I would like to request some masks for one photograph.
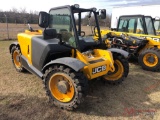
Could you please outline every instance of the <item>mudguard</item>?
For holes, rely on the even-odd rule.
[[[120,53],[122,55],[126,58],[128,58],[129,54],[129,53],[121,49],[115,48],[109,48],[111,49],[106,49],[112,52]]]
[[[11,50],[14,45],[16,46],[20,44],[17,42],[13,42],[9,47],[9,51],[11,54]]]
[[[67,57],[63,57],[65,58],[60,58],[52,61],[48,63],[43,67],[42,72],[44,72],[47,67],[51,65],[57,64],[61,64],[69,67],[73,69],[77,72],[78,71],[85,66],[86,66],[84,63],[79,60],[75,58]]]

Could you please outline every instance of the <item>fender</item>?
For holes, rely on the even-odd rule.
[[[85,66],[87,65],[85,64],[79,60],[75,58],[65,57],[64,58],[60,58],[52,61],[48,63],[43,67],[42,72],[44,72],[47,67],[51,65],[58,64],[66,65],[67,66],[73,69],[77,72],[78,71]]]
[[[15,44],[15,46],[19,46],[19,43],[17,42],[13,42],[9,47],[9,51],[11,54],[11,49]]]
[[[114,52],[119,53],[125,57],[126,58],[128,58],[129,54],[129,53],[121,49],[115,48],[109,48],[111,49],[106,49],[108,50],[114,53]]]

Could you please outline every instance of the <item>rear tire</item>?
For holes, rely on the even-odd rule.
[[[129,71],[129,65],[128,60],[123,57],[123,56],[119,54],[115,54],[114,52],[113,56],[114,60],[115,71],[113,72],[108,73],[107,75],[103,76],[103,80],[110,84],[116,85],[121,83],[128,75]]]
[[[45,71],[45,79],[44,81],[45,85],[46,93],[49,97],[50,101],[51,101],[58,107],[63,109],[72,110],[75,108],[77,108],[84,99],[85,95],[86,96],[88,85],[88,81],[84,75],[84,74],[80,72],[76,72],[73,70],[69,68],[62,65],[58,66],[54,65]]]
[[[21,55],[20,48],[16,46],[13,46],[11,49],[12,62],[14,67],[17,69],[15,70],[19,72],[23,72],[26,70],[22,67],[21,60]]]
[[[139,63],[144,70],[153,71],[160,71],[160,49],[156,48],[147,48],[143,50],[140,54],[138,58]]]

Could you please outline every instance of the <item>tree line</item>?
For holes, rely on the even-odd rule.
[[[18,10],[19,9],[13,8],[12,9],[8,11],[4,11],[0,10],[0,23],[7,23],[5,22],[19,24],[19,23],[21,24],[25,24],[29,22],[31,24],[37,24],[38,22],[38,16],[39,12],[36,11],[32,12],[34,11],[30,11],[28,14],[25,8],[22,8]],[[110,27],[111,19],[111,17],[108,13],[106,16],[106,19],[102,20],[103,19],[99,19],[99,25],[102,26],[106,27]],[[83,18],[82,23],[82,25],[86,26],[87,25],[91,25],[95,26],[91,23],[96,23],[94,22],[94,18],[92,15],[90,19],[89,20],[87,15]],[[76,21],[77,23],[77,20]]]
[[[81,24],[85,26],[95,26],[95,20],[94,16],[92,16],[89,18],[87,14],[86,14],[84,18],[82,19],[82,23]],[[99,25],[105,27],[110,27],[111,21],[111,15],[107,14],[106,15],[106,19],[102,19],[99,17],[98,16]],[[78,24],[78,19],[76,19],[76,24]]]
[[[9,23],[14,23],[19,24],[17,23],[25,24],[29,22],[29,23],[33,24],[37,24],[38,22],[38,13],[40,12],[34,11],[30,11],[28,14],[25,8],[22,8],[18,10],[19,9],[13,8],[12,9],[8,11],[4,11],[0,10],[0,23],[5,23],[7,21]]]

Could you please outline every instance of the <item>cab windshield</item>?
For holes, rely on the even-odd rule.
[[[76,9],[71,12],[70,11],[68,8],[59,8],[61,9],[52,10],[49,12],[50,16],[50,19],[49,28],[53,28],[56,29],[57,33],[61,33],[62,37],[62,40],[67,43],[74,47],[77,47],[76,42],[76,36],[78,36],[77,40],[84,40],[87,42],[94,42],[93,38],[94,34],[94,31],[97,30],[95,16],[94,18],[94,13],[90,10],[83,9],[83,11],[80,9]]]

